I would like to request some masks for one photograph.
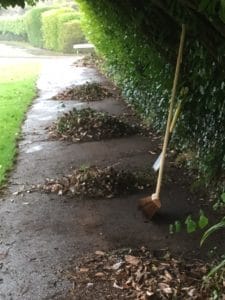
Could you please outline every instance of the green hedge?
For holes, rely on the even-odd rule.
[[[33,8],[26,13],[25,20],[27,34],[29,43],[33,46],[42,48],[43,47],[43,43],[42,28],[41,17],[42,13],[51,9],[53,8],[48,7],[42,7],[40,8],[36,7],[38,8]]]
[[[58,39],[58,49],[60,52],[67,53],[74,53],[73,46],[76,43],[81,43],[85,42],[85,38],[80,25],[80,21],[76,20],[72,20],[62,24],[60,28]]]
[[[58,46],[57,47],[57,51],[71,53],[69,52],[73,52],[73,48],[72,47],[74,43],[73,41],[76,41],[76,38],[80,39],[80,35],[82,35],[83,36],[80,25],[80,17],[79,13],[75,12],[67,12],[69,13],[65,13],[58,16],[58,37],[57,42]]]
[[[199,170],[205,182],[222,178],[225,171],[225,70],[224,62],[225,58],[225,48],[224,25],[222,17],[222,9],[213,11],[208,7],[194,7],[194,3],[190,1],[169,1],[141,0],[123,1],[97,0],[93,2],[86,0],[77,0],[81,9],[84,13],[83,28],[88,39],[95,44],[97,50],[105,59],[107,72],[112,76],[121,87],[126,98],[137,107],[144,117],[149,120],[157,130],[164,130],[169,98],[171,92],[172,82],[182,22],[187,23],[188,31],[185,47],[181,78],[178,95],[180,99],[185,98],[185,100],[173,141],[176,148],[182,151],[195,153],[189,163]],[[211,1],[202,0],[201,3],[210,3],[215,6],[216,1]],[[188,91],[187,95],[183,92],[182,88]]]
[[[57,23],[58,23],[57,19],[57,15],[61,14],[65,12],[65,9],[56,9],[42,13],[42,29],[44,45],[44,48],[52,50],[56,50],[58,47],[58,32]]]
[[[78,11],[68,7],[61,8],[47,7],[43,7],[39,8],[33,8],[25,14],[25,16],[17,18],[0,18],[0,40],[21,40],[25,41],[28,40],[30,44],[36,47],[45,48],[51,50],[67,53],[73,53],[73,44],[84,42],[85,38],[80,26],[80,15]]]
[[[46,12],[42,14],[42,26],[44,45],[45,48],[56,51],[71,52],[73,43],[79,42],[75,39],[77,38],[81,41],[84,40],[84,36],[79,25],[79,20],[80,16],[77,12],[71,9],[67,8],[62,8],[60,9],[56,9]]]
[[[27,41],[27,35],[25,23],[23,17],[1,17],[0,20],[0,33],[2,37],[8,37],[11,39]]]

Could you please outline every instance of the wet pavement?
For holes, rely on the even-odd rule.
[[[166,183],[163,191],[162,198],[167,199],[162,210],[164,217],[155,222],[147,222],[137,209],[137,201],[141,196],[135,195],[113,199],[93,200],[84,199],[79,200],[57,195],[38,193],[18,193],[33,184],[43,182],[46,177],[53,178],[69,173],[72,167],[95,164],[102,166],[117,164],[127,168],[141,167],[150,167],[157,154],[149,154],[149,150],[158,150],[157,143],[146,137],[136,136],[104,141],[75,144],[59,141],[52,141],[48,140],[46,128],[61,115],[73,107],[81,108],[88,105],[100,110],[107,111],[114,114],[120,114],[127,110],[123,103],[110,98],[103,101],[89,104],[80,102],[75,99],[64,103],[49,99],[59,91],[68,86],[81,84],[87,81],[97,81],[102,82],[107,80],[94,69],[73,67],[73,63],[79,58],[70,56],[69,57],[35,58],[41,60],[43,65],[41,74],[37,84],[39,92],[37,98],[28,112],[23,127],[23,138],[19,144],[19,152],[16,165],[10,176],[8,186],[1,197],[0,210],[0,300],[25,300],[66,299],[66,294],[71,285],[63,275],[64,271],[83,254],[97,250],[103,250],[114,249],[118,247],[137,247],[145,244],[153,249],[168,248],[177,253],[198,252],[199,234],[188,236],[181,233],[179,237],[168,235],[169,224],[177,218],[182,218],[194,209],[190,198],[190,194],[182,180],[183,176],[182,171],[176,171],[176,184]]]

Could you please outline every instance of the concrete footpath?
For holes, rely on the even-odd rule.
[[[184,233],[173,236],[169,235],[169,224],[175,220],[184,218],[188,213],[192,212],[196,199],[190,195],[183,170],[171,169],[171,178],[164,187],[162,195],[164,201],[161,216],[154,222],[148,222],[137,209],[137,202],[141,194],[113,199],[93,200],[86,199],[82,200],[71,199],[66,196],[38,193],[19,193],[33,184],[43,183],[46,178],[55,178],[70,173],[71,169],[85,164],[103,166],[119,164],[124,168],[150,167],[157,155],[149,152],[159,152],[158,142],[147,137],[135,136],[104,141],[75,144],[61,141],[48,140],[46,128],[61,115],[73,107],[81,108],[87,106],[119,115],[126,111],[126,106],[120,101],[111,98],[89,104],[80,102],[76,99],[63,103],[59,101],[51,100],[51,97],[64,88],[73,85],[77,85],[90,81],[103,82],[107,80],[93,68],[81,67],[75,67],[73,64],[79,57],[69,57],[33,58],[42,60],[43,68],[38,83],[38,96],[29,110],[23,126],[23,132],[22,139],[19,143],[19,152],[16,165],[10,176],[8,186],[1,196],[0,211],[0,300],[28,300],[63,299],[71,285],[62,274],[68,267],[86,253],[98,250],[105,250],[123,247],[137,247],[145,245],[154,249],[168,248],[175,253],[192,253],[199,254],[199,234],[189,236]]]

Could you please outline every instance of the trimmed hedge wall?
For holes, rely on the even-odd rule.
[[[178,98],[184,102],[173,140],[174,146],[181,151],[192,153],[188,163],[200,171],[201,177],[205,183],[223,178],[225,171],[225,52],[224,16],[222,9],[212,10],[218,1],[199,1],[202,3],[211,3],[211,7],[195,7],[196,1],[142,0],[123,1],[103,0],[90,1],[86,0],[76,0],[80,5],[80,9],[84,12],[83,27],[87,37],[96,47],[99,54],[103,56],[108,74],[113,77],[120,86],[129,102],[133,103],[143,115],[158,130],[164,130],[168,106],[168,100],[170,96],[181,27],[181,23],[187,23],[187,33],[182,70],[182,76],[179,86]]]
[[[47,7],[43,7],[39,8],[33,8],[23,16],[18,18],[0,18],[0,40],[18,40],[27,41],[33,46],[65,53],[73,53],[73,44],[77,43],[81,43],[85,41],[85,38],[80,25],[80,16],[79,12],[68,7],[61,8]]]
[[[36,47],[42,48],[43,47],[43,43],[42,28],[41,17],[42,13],[51,9],[53,9],[49,7],[43,7],[39,8],[34,8],[27,12],[25,19],[26,29],[28,37],[28,40],[30,44]]]
[[[7,38],[11,40],[19,40],[26,41],[27,39],[27,35],[25,23],[23,17],[12,17],[4,18],[6,17],[1,17],[0,20],[0,29],[1,39]]]
[[[58,38],[58,51],[65,53],[74,53],[73,46],[76,43],[81,43],[85,42],[85,38],[80,25],[80,21],[76,20],[72,20],[67,22],[66,22],[61,25]]]
[[[72,52],[73,48],[72,49],[73,44],[84,40],[84,36],[80,27],[79,22],[80,17],[78,13],[71,9],[67,8],[63,8],[61,9],[56,9],[46,12],[42,14],[42,28],[44,44],[44,48],[56,51],[68,52]],[[76,21],[71,23],[70,21]],[[69,25],[67,26],[67,22]]]
[[[44,48],[52,50],[57,50],[58,48],[58,18],[57,20],[58,15],[59,15],[66,12],[67,11],[71,11],[68,9],[63,9],[56,9],[42,13],[42,29],[44,45]]]
[[[58,40],[57,38],[58,45],[57,50],[61,52],[68,53],[72,53],[73,51],[73,44],[83,42],[84,40],[84,35],[81,29],[80,22],[80,15],[76,12],[69,12],[58,16]]]

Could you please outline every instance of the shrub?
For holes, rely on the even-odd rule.
[[[66,53],[73,53],[73,44],[83,42],[85,39],[80,26],[80,16],[78,12],[68,7],[61,8],[45,7],[33,8],[29,11],[28,11],[24,17],[14,18],[0,18],[0,40],[24,40],[28,40],[33,46]]]
[[[7,37],[5,38],[10,37],[10,39],[21,40],[26,41],[27,39],[26,28],[25,24],[24,17],[1,17],[0,20],[0,31],[1,35]]]
[[[38,8],[33,8],[29,11],[27,13],[25,17],[26,30],[27,32],[28,40],[32,46],[43,48],[43,43],[42,28],[41,17],[42,13],[51,9],[53,8],[48,7],[42,7],[40,8],[36,7]]]
[[[62,8],[58,9],[54,9],[43,13],[42,16],[42,29],[44,45],[44,48],[51,50],[59,51],[58,50],[58,38],[59,26],[58,20],[59,16],[60,16],[66,13],[72,13],[73,11],[72,9],[68,8]]]
[[[0,40],[3,41],[19,41],[24,42],[25,40],[24,41],[24,36],[18,35],[12,34],[14,33],[7,32],[3,34],[0,33]]]
[[[72,20],[62,24],[61,27],[59,34],[58,41],[58,46],[59,44],[58,50],[64,53],[74,53],[73,46],[76,43],[81,43],[85,41],[85,38],[80,26],[80,22],[76,20]]]

